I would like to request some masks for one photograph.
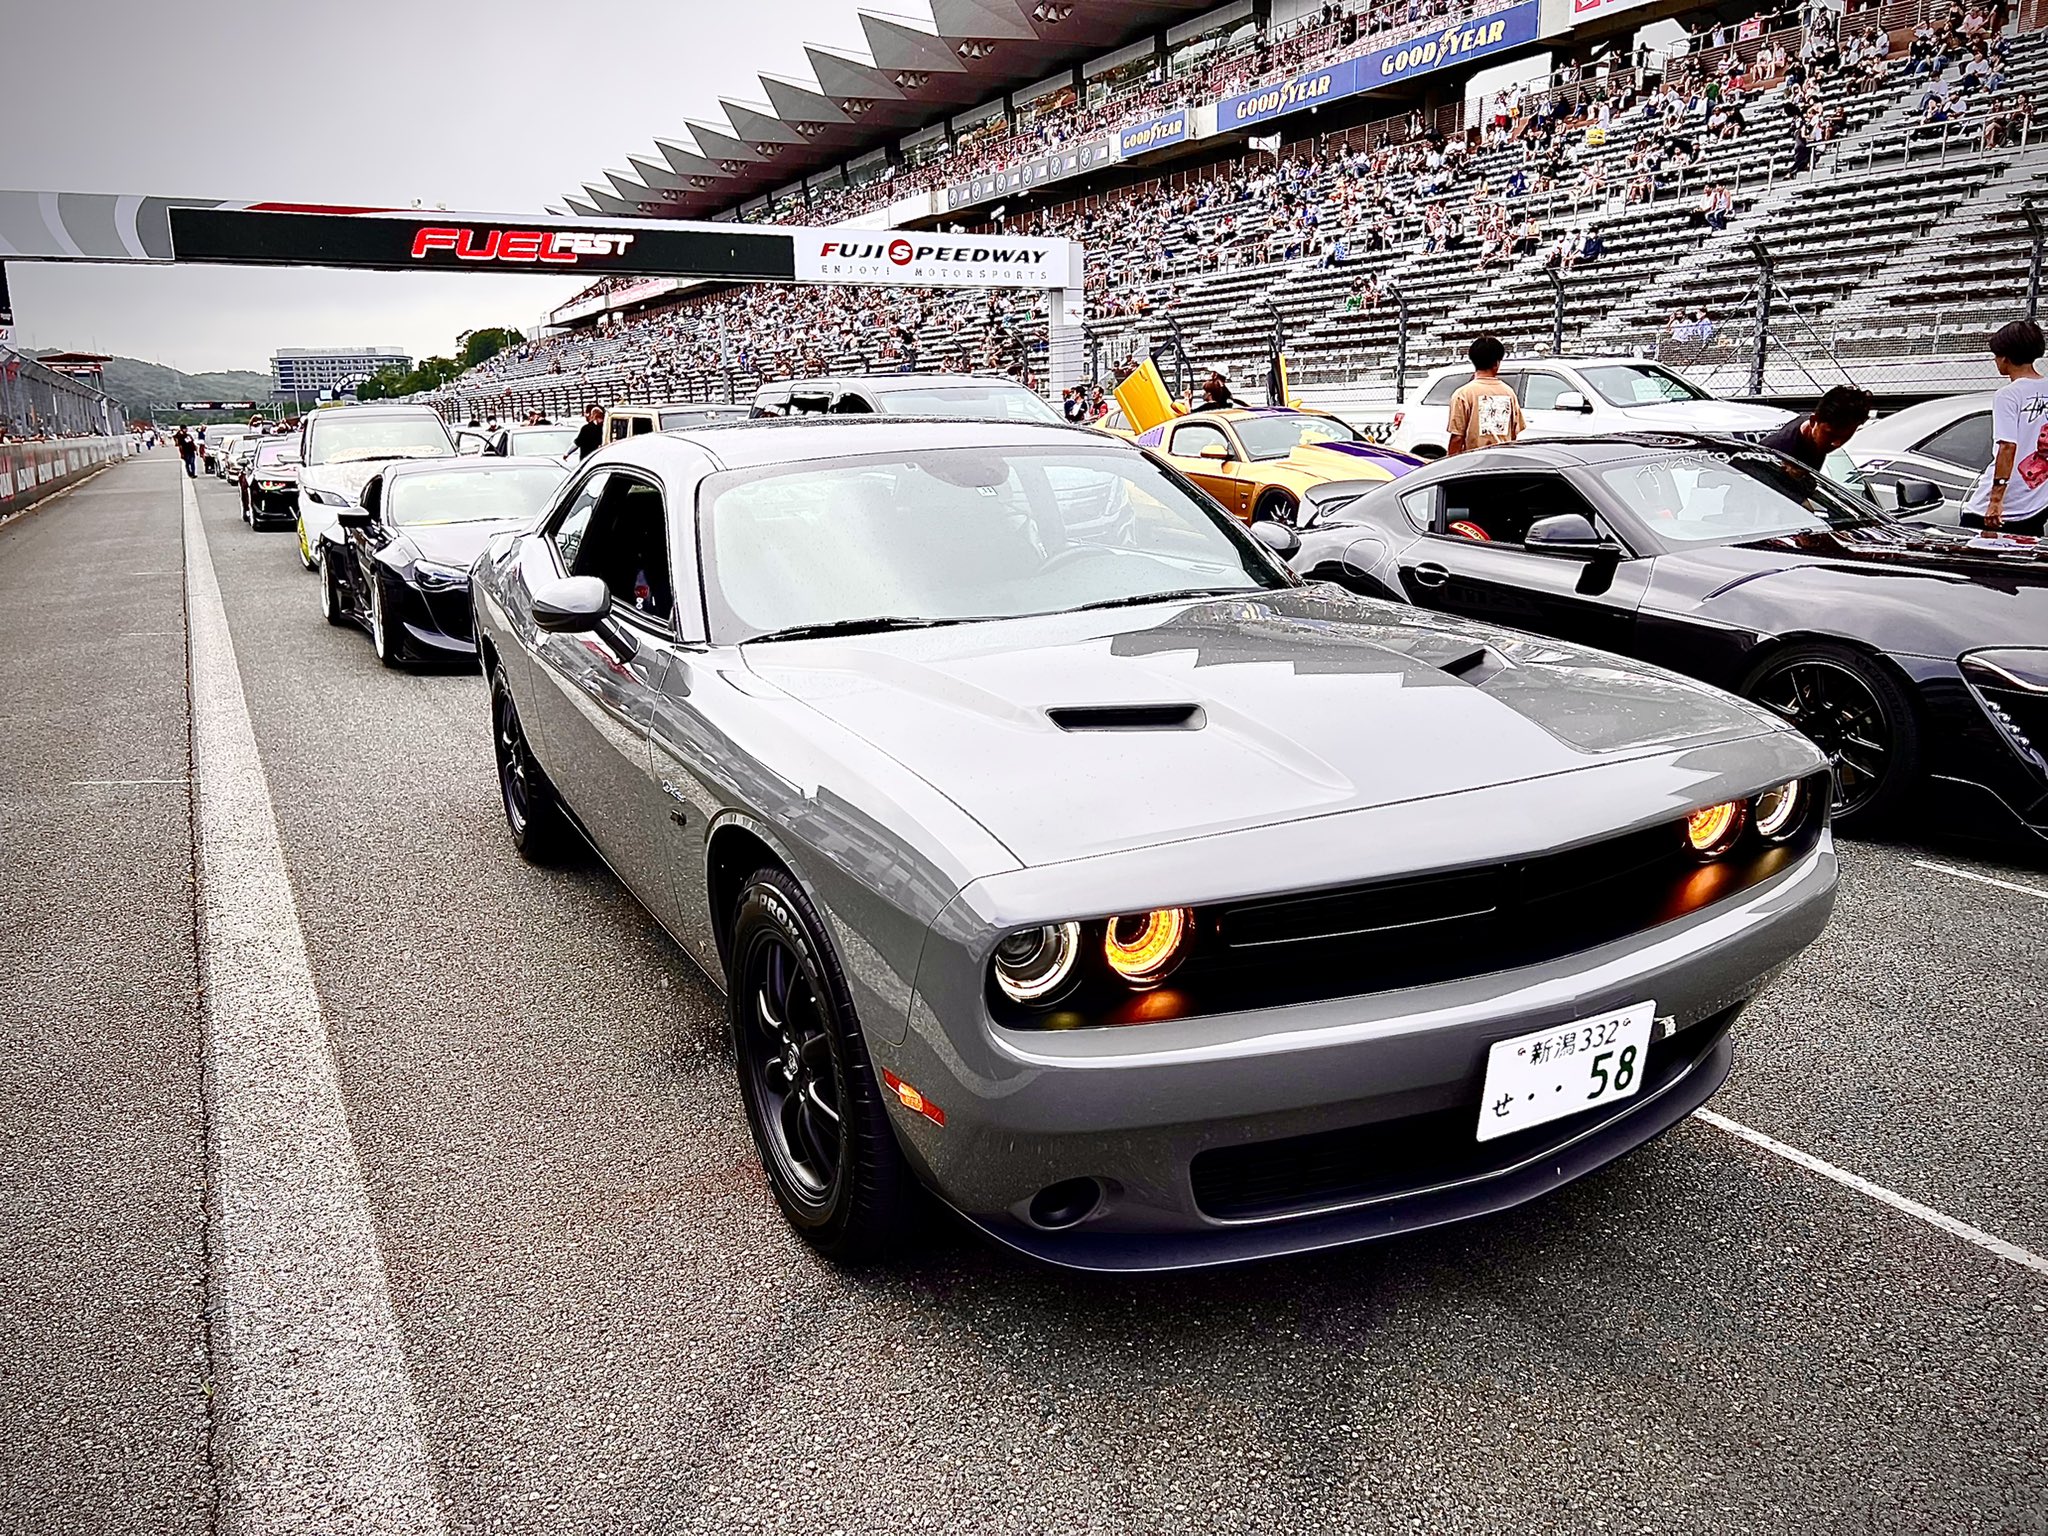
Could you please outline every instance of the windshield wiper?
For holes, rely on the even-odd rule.
[[[880,616],[791,626],[750,637],[744,644],[814,638],[848,636],[936,627],[969,622],[964,619],[939,619]]]
[[[1243,596],[1266,590],[1262,588],[1191,588],[1150,594],[1131,595],[1083,604],[1065,611],[1078,612],[1110,609],[1156,603],[1212,597]]]

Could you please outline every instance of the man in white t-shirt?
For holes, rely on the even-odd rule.
[[[2047,349],[2040,326],[2030,320],[2017,320],[2002,327],[1988,339],[1996,369],[2007,382],[1995,395],[1993,405],[1994,458],[1972,487],[1965,510],[1980,515],[1986,532],[1997,532],[2007,521],[2024,525],[2025,531],[2035,532],[2048,510],[2048,383],[2033,366]]]

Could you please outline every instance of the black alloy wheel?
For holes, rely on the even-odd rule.
[[[844,1262],[871,1261],[897,1244],[907,1227],[915,1188],[883,1106],[879,1081],[865,1050],[846,985],[815,909],[801,887],[781,869],[763,868],[748,880],[739,899],[731,948],[728,1009],[741,1090],[752,1132],[776,1199],[790,1223],[823,1255]]]
[[[369,615],[369,631],[374,653],[383,666],[395,669],[402,665],[397,643],[391,628],[385,579],[376,564],[372,562],[366,574]],[[330,560],[323,558],[323,566],[331,564]]]
[[[506,819],[516,850],[528,861],[542,866],[561,858],[572,834],[551,784],[531,753],[515,703],[500,670],[489,668],[495,756]]]
[[[1846,647],[1811,643],[1790,648],[1764,663],[1743,692],[1797,728],[1829,757],[1834,773],[1833,815],[1846,830],[1863,831],[1883,825],[1910,794],[1918,772],[1917,725],[1909,698],[1878,665]]]

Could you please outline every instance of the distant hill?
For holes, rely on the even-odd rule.
[[[140,412],[150,405],[170,406],[182,401],[223,400],[266,402],[273,384],[268,372],[231,371],[190,374],[159,364],[123,357],[112,357],[104,366],[103,389],[133,411]]]

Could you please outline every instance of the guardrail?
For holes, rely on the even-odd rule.
[[[126,437],[97,437],[38,442],[0,444],[0,519],[31,505],[107,463],[128,456],[133,450],[133,439]]]

